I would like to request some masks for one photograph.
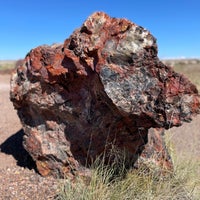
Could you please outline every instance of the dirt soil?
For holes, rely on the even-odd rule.
[[[52,178],[43,178],[36,172],[35,168],[34,163],[28,154],[23,147],[22,142],[23,132],[22,127],[15,111],[12,104],[9,99],[9,87],[10,75],[6,74],[0,74],[0,106],[1,110],[0,119],[0,181],[1,179],[0,188],[0,200],[42,200],[55,199],[56,193],[58,191],[60,180],[56,180]],[[197,116],[192,123],[187,124],[185,123],[182,127],[170,129],[166,132],[170,132],[171,141],[174,143],[175,150],[178,156],[186,156],[186,155],[191,157],[200,158],[200,116]]]

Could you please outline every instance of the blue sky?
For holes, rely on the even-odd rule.
[[[200,0],[119,0],[60,0],[4,0],[6,1],[1,0],[0,5],[0,60],[5,59],[15,59],[24,58],[26,54],[34,47],[44,44],[61,43],[74,31],[74,29],[79,27],[89,15],[96,11],[103,11],[113,17],[126,18],[148,29],[157,39],[159,50],[159,57],[162,58],[196,57],[200,58]]]

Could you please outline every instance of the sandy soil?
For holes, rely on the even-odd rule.
[[[22,142],[23,133],[21,125],[16,113],[9,99],[9,85],[10,75],[0,75],[0,107],[1,111],[0,118],[0,178],[1,182],[0,187],[0,200],[29,199],[41,199],[39,200],[48,199],[52,199],[56,192],[57,188],[58,182],[50,178],[43,178],[35,172],[33,163],[27,152],[23,149]],[[186,155],[192,157],[200,158],[200,115],[194,119],[192,123],[185,124],[181,127],[171,129],[166,132],[170,132],[170,139],[174,144],[175,150],[178,156]]]

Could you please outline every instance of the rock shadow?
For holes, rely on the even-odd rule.
[[[20,130],[11,136],[1,144],[0,145],[0,151],[6,154],[11,155],[14,157],[17,162],[17,164],[18,166],[30,169],[30,170],[33,169],[37,172],[36,165],[32,158],[24,148],[23,145],[23,140],[24,132],[22,128],[21,130]]]

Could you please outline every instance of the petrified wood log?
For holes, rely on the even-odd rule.
[[[81,28],[77,29],[63,45],[39,46],[28,53],[23,63],[12,76],[11,85],[11,99],[22,123],[25,132],[24,141],[24,146],[36,162],[38,170],[44,176],[49,175],[60,176],[84,173],[89,165],[98,157],[103,156],[107,162],[111,162],[114,156],[110,154],[113,147],[124,152],[134,163],[141,154],[148,140],[148,128],[163,128],[168,129],[174,126],[180,126],[183,121],[190,122],[193,115],[199,112],[200,105],[198,92],[195,86],[182,75],[175,72],[169,67],[163,64],[158,58],[156,40],[147,30],[125,19],[112,18],[100,11],[90,16],[84,23]],[[162,145],[162,138],[155,141]]]

